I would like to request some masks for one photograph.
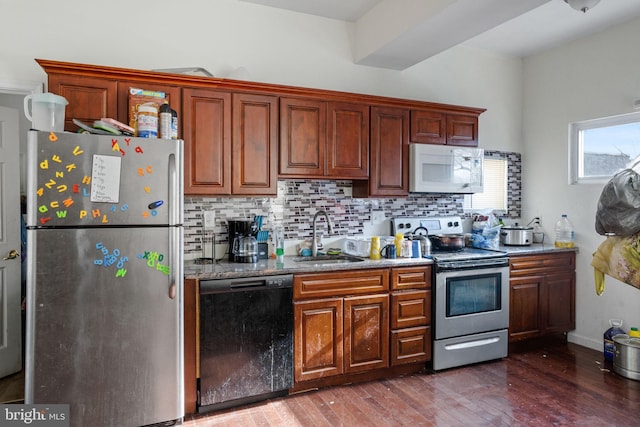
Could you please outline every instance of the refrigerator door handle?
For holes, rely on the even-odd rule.
[[[183,249],[182,244],[182,227],[178,226],[169,227],[169,256],[171,268],[171,274],[168,292],[169,299],[175,299],[178,293],[183,291],[181,289],[183,271],[182,270],[182,253]]]
[[[168,191],[170,211],[169,215],[169,225],[173,226],[174,225],[178,224],[177,208],[178,206],[175,199],[177,188],[177,174],[175,160],[176,162],[175,155],[171,154],[168,158],[168,164],[169,192]]]

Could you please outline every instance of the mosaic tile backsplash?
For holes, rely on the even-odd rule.
[[[373,213],[383,212],[386,219],[401,216],[465,215],[464,208],[464,195],[454,194],[412,194],[404,198],[379,198],[363,199],[350,197],[353,182],[346,180],[284,180],[278,182],[277,197],[185,197],[185,215],[184,250],[186,259],[196,258],[202,254],[203,230],[203,211],[215,211],[215,225],[213,232],[217,243],[228,243],[227,219],[252,219],[257,215],[264,216],[264,229],[271,229],[277,224],[283,224],[285,231],[285,239],[301,240],[311,237],[311,221],[316,211],[322,208],[328,212],[333,223],[333,235],[346,236],[363,235],[363,223],[371,221]],[[508,204],[509,208],[508,217],[519,218],[521,208],[521,159],[519,154],[490,151],[485,151],[485,157],[506,158],[508,162]]]

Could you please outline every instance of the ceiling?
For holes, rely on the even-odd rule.
[[[640,16],[640,0],[603,0],[585,13],[573,9],[562,0],[312,0],[240,0],[247,2],[355,23],[354,62],[359,64],[401,70],[416,64],[434,55],[457,45],[462,45],[501,54],[523,57],[535,54],[558,45],[602,30]]]

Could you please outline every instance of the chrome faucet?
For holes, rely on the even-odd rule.
[[[318,210],[315,214],[313,218],[312,227],[312,256],[317,256],[318,246],[316,238],[316,223],[319,216],[323,214],[326,219],[329,234],[332,233],[332,226],[328,215],[325,210]]]

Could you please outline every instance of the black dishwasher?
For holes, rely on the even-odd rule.
[[[276,275],[255,277],[200,281],[200,377],[198,387],[198,412],[204,412],[232,407],[287,394],[293,383],[293,324],[292,275]]]

